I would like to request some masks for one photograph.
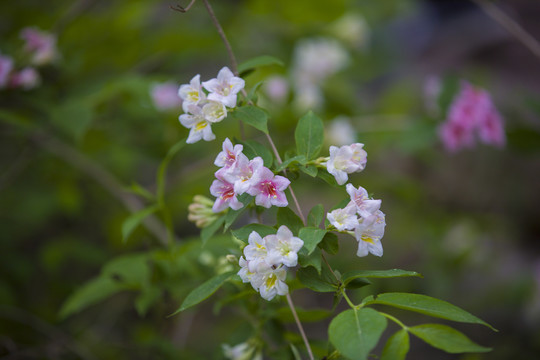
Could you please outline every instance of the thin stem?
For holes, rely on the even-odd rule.
[[[324,254],[324,253],[321,252],[322,258],[328,268],[334,277],[338,282],[339,284],[340,280],[336,274],[334,272],[326,258]]]
[[[236,59],[231,46],[226,36],[224,31],[215,15],[211,6],[207,0],[203,0],[203,2],[221,38],[226,47],[231,64],[232,70],[235,75],[238,76],[238,67]]]
[[[393,321],[401,327],[406,330],[409,328],[405,325],[399,320],[391,315],[390,315],[386,313],[380,312],[378,313]]]
[[[192,7],[196,0],[192,0],[188,6],[186,7],[185,8],[179,5],[173,6],[171,4],[170,8],[173,10],[183,13],[187,12]]]
[[[299,330],[309,355],[310,360],[314,360],[314,357],[310,347],[309,342],[307,338],[302,325],[296,312],[295,307],[290,296],[290,294],[287,294],[286,296],[288,304],[292,312],[294,318]]]
[[[527,31],[514,20],[494,4],[485,0],[470,0],[475,3],[489,16],[503,27],[532,52],[536,56],[540,59],[540,45],[537,40],[530,35]]]
[[[358,306],[353,303],[347,295],[345,289],[342,288],[341,292],[343,296],[349,305],[353,310],[357,310],[358,308]]]

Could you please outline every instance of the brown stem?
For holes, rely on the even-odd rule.
[[[340,282],[340,280],[334,272],[326,258],[324,254],[324,253],[321,252],[322,258],[328,268],[332,274],[335,278],[338,283]]]
[[[314,357],[312,351],[310,347],[309,342],[303,328],[298,316],[291,298],[290,294],[287,294],[286,296],[288,304],[291,310],[296,323],[298,327],[300,333],[308,352],[310,360],[314,360]]]

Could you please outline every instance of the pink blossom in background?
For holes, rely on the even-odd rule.
[[[9,81],[10,75],[13,68],[13,62],[12,58],[8,56],[0,55],[0,89],[6,87]]]
[[[475,87],[468,82],[464,81],[458,94],[457,94],[449,108],[446,121],[439,127],[439,135],[446,149],[451,152],[455,152],[464,148],[470,148],[474,146],[476,142],[476,135],[484,143],[501,147],[505,145],[506,140],[502,118],[495,107],[490,95],[486,90]]]
[[[165,83],[157,84],[153,85],[150,91],[151,97],[156,108],[161,111],[166,111],[166,110],[179,108],[182,104],[182,99],[178,95],[178,86],[170,81]]]
[[[10,77],[10,87],[17,88],[21,88],[25,90],[29,90],[37,87],[40,83],[41,79],[39,74],[34,67],[27,67],[15,73]]]
[[[31,63],[35,65],[43,65],[51,63],[58,58],[58,54],[56,46],[56,36],[52,34],[32,27],[23,28],[20,34],[21,37],[25,42],[24,50],[31,55]]]

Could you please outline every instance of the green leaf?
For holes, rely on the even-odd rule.
[[[364,278],[356,278],[346,283],[348,284],[343,284],[344,287],[348,289],[356,289],[369,285],[371,285],[371,282],[368,280]]]
[[[260,81],[254,85],[250,90],[246,99],[246,102],[251,102],[256,104],[258,100],[257,92],[260,87],[264,82],[265,81]]]
[[[339,241],[337,235],[333,233],[329,232],[327,232],[320,243],[319,242],[319,247],[324,250],[330,254],[337,254],[339,250]]]
[[[139,288],[146,287],[150,279],[149,254],[145,253],[136,253],[134,254],[130,254],[119,256],[111,260],[104,265],[102,271],[102,275],[112,278],[131,287],[135,287]]]
[[[235,110],[230,112],[228,116],[234,119],[240,120],[249,125],[267,134],[268,134],[267,122],[268,118],[268,114],[263,110],[257,107],[253,106],[244,106],[238,108]]]
[[[61,104],[54,106],[51,115],[51,121],[66,134],[71,136],[77,140],[80,140],[88,128],[94,116],[93,110],[88,101],[82,100],[78,98],[68,100]]]
[[[317,157],[322,147],[324,138],[324,129],[322,120],[310,111],[300,119],[296,127],[295,134],[295,138],[298,155],[304,155],[308,161]]]
[[[360,270],[352,271],[345,273],[342,277],[344,285],[347,285],[347,283],[357,278],[384,278],[405,277],[409,277],[413,276],[422,277],[422,275],[416,272],[412,271],[408,271],[397,269],[392,269],[390,270]]]
[[[322,257],[320,249],[316,248],[312,253],[308,255],[307,249],[303,248],[298,252],[298,262],[301,267],[306,267],[311,266],[315,268],[320,275],[321,271],[322,262],[321,264]]]
[[[126,190],[138,195],[152,202],[156,201],[154,194],[153,194],[143,187],[135,182],[133,182],[129,188],[125,188]]]
[[[260,156],[263,160],[265,167],[271,167],[273,162],[273,157],[272,152],[263,145],[258,142],[251,140],[247,140],[238,142],[244,146],[243,153],[250,159]]]
[[[326,234],[327,230],[314,227],[307,227],[300,229],[298,237],[304,241],[303,247],[307,249],[309,256],[317,246],[322,240]]]
[[[320,226],[320,225],[324,218],[324,208],[322,204],[317,204],[319,205],[314,206],[309,213],[307,219],[307,225],[309,226],[316,227]]]
[[[293,211],[288,207],[280,207],[277,211],[277,225],[275,226],[280,226],[284,225],[288,227],[294,234],[298,234],[299,230],[303,227],[303,223],[299,216]]]
[[[330,174],[326,171],[318,171],[317,176],[328,184],[334,187],[338,187],[341,185],[338,185],[336,181],[334,176]]]
[[[141,292],[135,299],[135,307],[139,315],[143,316],[147,313],[148,309],[162,297],[162,293],[160,288],[154,287],[148,287]]]
[[[201,237],[203,244],[204,245],[219,229],[223,224],[225,222],[226,218],[227,215],[222,215],[212,223],[205,227],[201,230]]]
[[[326,272],[322,270],[322,274],[320,276],[316,269],[310,266],[311,267],[300,268],[297,272],[297,277],[302,284],[312,290],[319,292],[335,292],[339,287],[335,284],[334,284]]]
[[[128,238],[137,227],[145,218],[153,213],[159,209],[159,205],[153,205],[153,206],[146,208],[132,214],[123,222],[122,227],[122,238],[124,243],[127,242]]]
[[[387,324],[386,318],[373,309],[365,308],[356,311],[351,309],[341,313],[333,319],[329,326],[328,332],[330,341],[337,350],[343,355],[351,359],[360,360],[365,360],[378,342],[380,337],[385,329]]]
[[[238,200],[244,205],[241,209],[237,210],[235,210],[229,209],[225,217],[225,220],[224,227],[223,231],[226,232],[238,217],[248,209],[247,205],[250,203],[253,198],[253,197],[246,193],[243,194],[238,196]]]
[[[312,165],[307,165],[309,166],[303,166],[299,167],[300,170],[306,174],[312,177],[316,177],[318,173],[318,169],[316,166]]]
[[[445,301],[419,294],[399,293],[386,293],[380,294],[375,297],[371,296],[366,297],[363,301],[364,304],[378,304],[391,306],[402,309],[416,312],[435,317],[459,322],[481,324],[495,330],[493,327],[482,320],[460,308]]]
[[[289,167],[289,165],[296,163],[302,164],[306,162],[306,159],[304,155],[298,155],[293,157],[292,157],[285,160],[278,166],[277,166],[275,170],[276,172],[280,172]]]
[[[424,341],[434,347],[450,353],[479,352],[487,352],[493,350],[490,348],[484,347],[474,343],[466,336],[462,333],[448,326],[439,324],[424,324],[408,328],[410,332]]]
[[[266,55],[262,55],[248,60],[238,65],[238,72],[241,74],[249,70],[264,66],[275,65],[284,66],[284,63],[279,59],[275,57]]]
[[[172,159],[186,144],[186,137],[172,146],[169,150],[159,166],[156,178],[157,188],[157,196],[159,204],[163,205],[164,200],[165,188],[166,173],[168,165]]]
[[[208,280],[199,286],[189,293],[177,311],[170,315],[172,316],[176,314],[189,308],[203,301],[209,297],[215,292],[230,278],[237,273],[235,272],[228,272],[216,276]]]
[[[239,240],[243,241],[247,243],[250,234],[254,231],[258,233],[262,237],[272,234],[276,234],[276,230],[272,227],[265,225],[255,223],[249,224],[238,229],[231,230],[232,235],[239,239]]]
[[[88,307],[126,288],[124,284],[120,283],[109,277],[98,277],[88,282],[71,294],[62,306],[59,315],[61,319],[63,319]]]
[[[409,336],[407,331],[403,329],[398,331],[388,339],[385,346],[382,351],[381,360],[404,360],[409,350]]]

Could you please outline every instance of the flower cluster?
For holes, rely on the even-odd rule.
[[[447,119],[441,126],[439,130],[439,134],[446,149],[453,152],[468,147],[474,146],[475,142],[475,132],[477,132],[481,142],[500,147],[505,145],[506,140],[502,118],[495,107],[489,94],[486,90],[474,87],[469,82],[463,82],[460,91],[453,101],[448,112]]]
[[[255,197],[255,204],[268,208],[272,206],[285,207],[288,203],[284,190],[289,186],[290,182],[288,179],[282,176],[276,175],[269,169],[263,165],[263,159],[259,157],[249,160],[246,155],[242,153],[243,148],[242,144],[234,145],[227,137],[222,145],[222,150],[216,158],[214,164],[221,167],[215,174],[216,178],[210,188],[211,194],[217,198],[213,206],[213,212],[219,212],[229,207],[236,211],[244,206],[236,197],[245,193]]]
[[[250,282],[254,289],[258,291],[264,299],[269,300],[273,299],[277,295],[286,295],[288,292],[288,287],[285,281],[287,267],[293,267],[297,265],[298,257],[298,252],[302,247],[304,243],[300,238],[294,237],[292,233],[286,226],[282,225],[275,235],[268,235],[263,238],[256,232],[254,231],[249,235],[248,244],[244,249],[244,256],[240,258],[239,263],[241,268],[238,273],[244,283]]]
[[[243,79],[234,76],[229,68],[223,67],[219,72],[216,78],[201,83],[199,74],[192,78],[189,84],[181,85],[178,91],[178,95],[183,101],[182,106],[185,113],[179,116],[179,120],[181,124],[191,130],[186,143],[194,143],[202,139],[206,141],[214,140],[215,136],[211,129],[211,124],[222,121],[227,115],[227,108],[232,108],[236,107],[237,101],[237,95],[244,87],[245,83]],[[208,91],[207,95],[203,90],[203,88]]]
[[[386,224],[385,221],[385,214],[379,210],[381,205],[381,200],[370,199],[366,190],[360,186],[356,188],[351,184],[347,184],[346,188],[351,200],[345,208],[341,209],[337,209],[327,214],[328,221],[340,232],[354,233],[355,238],[359,243],[357,256],[362,257],[371,253],[377,256],[383,256],[383,250],[381,242]]]
[[[338,184],[342,185],[346,183],[348,179],[348,174],[362,171],[365,168],[367,160],[367,153],[363,148],[364,144],[360,143],[355,143],[351,145],[345,145],[340,147],[332,146],[329,147],[330,156],[326,163],[327,171],[334,176]]]

